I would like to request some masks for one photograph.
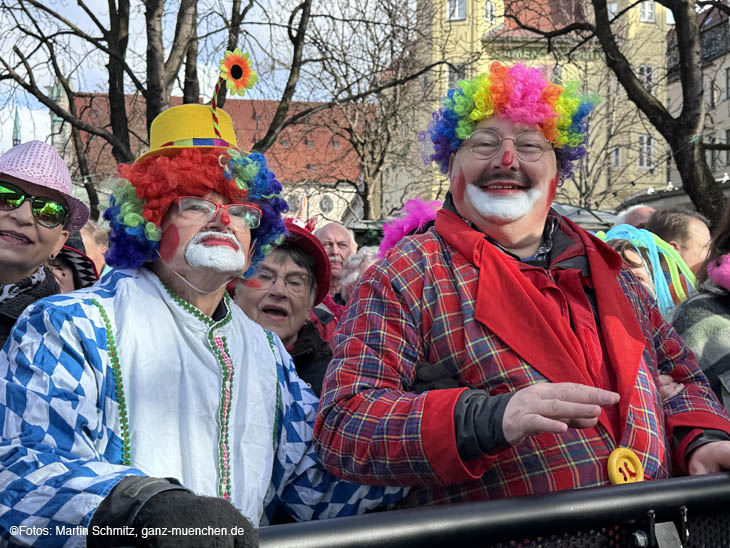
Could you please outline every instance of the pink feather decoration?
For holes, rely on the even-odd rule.
[[[383,229],[383,238],[379,247],[378,257],[383,258],[390,249],[397,244],[400,239],[412,232],[422,230],[426,224],[435,219],[436,213],[442,206],[442,202],[438,201],[426,201],[419,198],[409,200],[405,203],[401,212],[401,216],[384,224]]]

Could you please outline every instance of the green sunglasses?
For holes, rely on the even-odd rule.
[[[53,228],[64,223],[68,214],[68,207],[51,198],[28,195],[21,187],[0,180],[0,211],[9,211],[19,208],[26,200],[30,201],[32,214],[38,223],[43,226],[49,228]]]

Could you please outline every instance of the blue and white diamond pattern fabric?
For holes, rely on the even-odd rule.
[[[58,296],[40,301],[23,313],[0,355],[0,501],[0,544],[11,546],[55,547],[84,545],[84,537],[78,532],[87,526],[96,507],[116,484],[127,475],[142,475],[140,471],[120,464],[122,443],[119,432],[117,395],[106,350],[106,329],[90,299],[105,300],[100,295],[89,292],[88,300]],[[98,409],[101,400],[105,411]]]
[[[83,533],[100,501],[127,475],[144,475],[140,470],[122,465],[123,442],[117,388],[109,352],[106,326],[98,307],[104,308],[113,323],[118,284],[132,275],[114,270],[95,286],[66,295],[59,295],[38,302],[23,313],[0,355],[0,545],[44,547],[72,547],[84,545]],[[395,504],[408,490],[400,487],[362,486],[340,480],[324,470],[314,454],[312,436],[318,399],[296,374],[294,364],[278,337],[273,337],[279,384],[277,429],[270,437],[276,448],[271,483],[264,506],[269,519],[278,503],[283,502],[298,520],[320,519],[360,513],[378,506]]]
[[[366,486],[352,483],[338,478],[326,471],[315,456],[312,438],[318,400],[314,393],[298,376],[293,361],[276,337],[282,398],[280,412],[283,419],[272,476],[272,484],[265,503],[265,521],[271,518],[278,503],[282,503],[298,521],[304,521],[360,514],[374,508],[394,505],[407,494],[409,488],[374,485]]]

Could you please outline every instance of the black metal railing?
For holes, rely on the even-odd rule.
[[[730,473],[652,481],[619,486],[558,492],[475,503],[396,510],[338,519],[264,527],[259,530],[261,548],[379,548],[385,546],[389,548],[542,547],[588,546],[639,547],[730,548]]]

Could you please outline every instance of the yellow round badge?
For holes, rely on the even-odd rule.
[[[611,484],[615,485],[639,482],[644,481],[644,472],[643,467],[639,458],[633,451],[627,448],[616,448],[610,455],[608,461],[608,473]]]

